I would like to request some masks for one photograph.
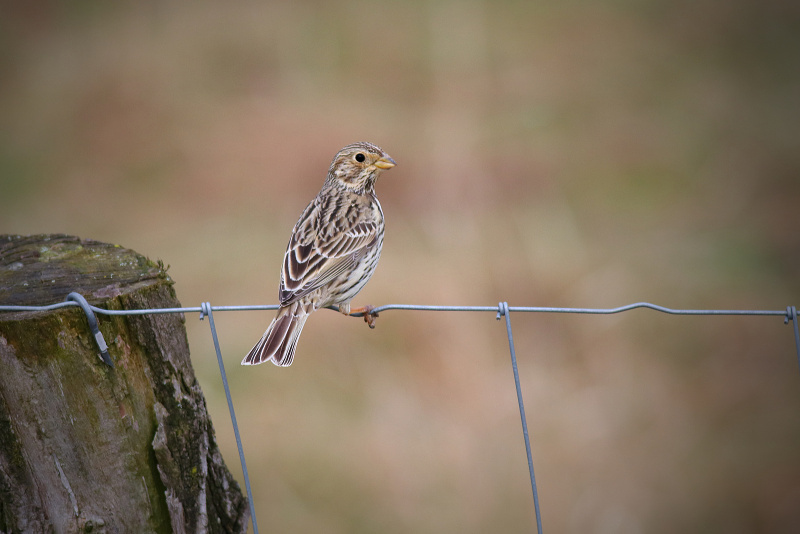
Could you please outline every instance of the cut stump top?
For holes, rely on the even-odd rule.
[[[116,245],[60,234],[23,236],[17,235],[0,235],[0,305],[46,305],[63,301],[70,292],[78,291],[91,303],[104,301],[133,291],[160,278],[168,278],[165,267],[159,262],[154,262],[132,250]]]

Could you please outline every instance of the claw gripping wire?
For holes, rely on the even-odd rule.
[[[98,323],[96,317],[87,300],[80,294],[76,292],[72,292],[67,295],[66,301],[71,301],[75,302],[81,307],[85,314],[91,331],[100,351],[100,356],[104,363],[113,368],[114,364],[109,355],[107,345],[103,336],[99,329]]]

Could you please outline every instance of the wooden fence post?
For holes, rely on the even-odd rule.
[[[103,363],[83,311],[77,306],[44,312],[0,312],[0,532],[182,532],[246,533],[249,516],[247,501],[221,458],[203,395],[192,369],[183,315],[175,314],[112,316],[97,314],[100,329],[108,345],[114,368]],[[73,290],[83,295],[92,305],[112,309],[180,307],[166,269],[129,249],[64,235],[13,236],[0,235],[0,305],[43,305],[63,301]]]

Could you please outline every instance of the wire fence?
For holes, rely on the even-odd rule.
[[[639,302],[614,308],[510,307],[506,301],[494,306],[440,306],[405,304],[390,304],[377,307],[369,312],[373,315],[387,311],[484,312],[495,313],[497,321],[504,317],[526,452],[538,534],[543,532],[538,493],[535,476],[529,436],[510,318],[512,312],[610,315],[643,308],[671,315],[710,316],[778,316],[784,318],[784,324],[792,323],[798,364],[800,368],[800,331],[796,306],[788,306],[785,310],[709,309],[674,309],[646,302]],[[61,308],[78,306],[83,310],[104,362],[113,367],[113,362],[108,354],[106,343],[99,329],[95,313],[113,316],[179,313],[199,313],[201,321],[207,317],[217,358],[240,459],[251,515],[254,534],[258,534],[257,520],[245,457],[213,316],[213,312],[273,310],[278,309],[278,305],[213,306],[207,302],[198,307],[165,308],[122,310],[110,310],[91,306],[81,294],[73,292],[62,302],[44,306],[20,306],[0,305],[0,312],[35,312],[56,310]],[[353,313],[354,317],[362,317],[364,313]]]

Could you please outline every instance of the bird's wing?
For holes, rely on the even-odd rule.
[[[378,242],[379,222],[345,216],[348,209],[356,209],[348,206],[328,209],[331,203],[315,200],[305,210],[295,227],[284,257],[279,295],[281,305],[285,306],[321,287],[349,269],[373,246]]]

